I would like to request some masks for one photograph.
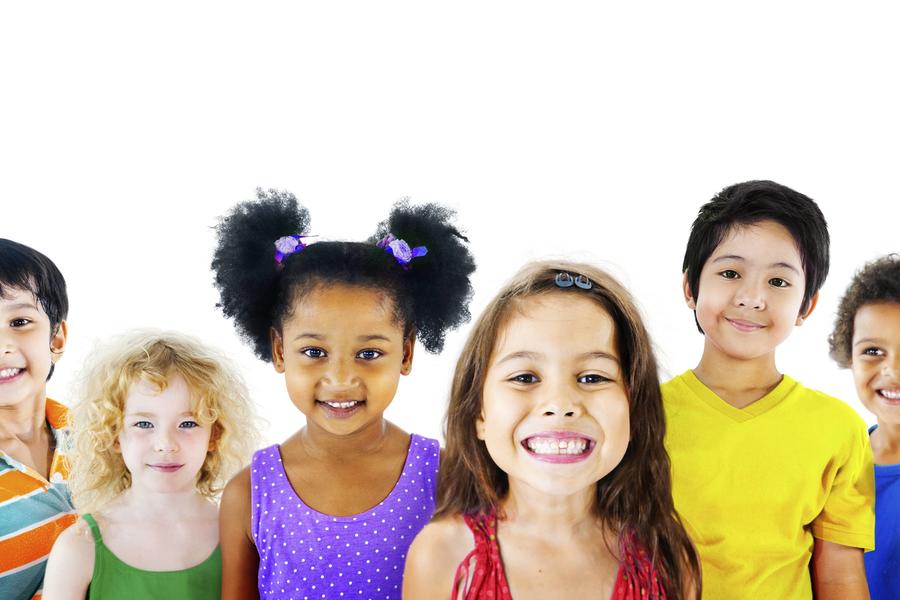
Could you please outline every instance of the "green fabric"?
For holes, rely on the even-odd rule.
[[[95,564],[87,598],[105,600],[119,599],[138,600],[152,600],[162,598],[166,600],[218,600],[221,595],[221,554],[218,546],[208,558],[198,565],[179,571],[148,571],[135,568],[123,562],[108,549],[103,542],[98,525],[90,514],[84,514],[83,519],[89,524],[95,543]]]

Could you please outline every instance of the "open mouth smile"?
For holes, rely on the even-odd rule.
[[[23,368],[10,367],[0,370],[0,383],[6,383],[14,380],[26,370]]]
[[[534,458],[543,462],[560,463],[570,463],[585,460],[591,453],[596,445],[594,440],[581,434],[573,432],[560,431],[558,432],[544,432],[528,437],[521,442],[522,447]]]
[[[362,408],[365,404],[365,400],[359,400],[337,401],[327,400],[329,401],[316,401],[316,404],[324,409],[328,415],[338,418],[345,418],[350,416]]]
[[[878,396],[890,403],[900,403],[900,388],[885,388],[883,389],[878,389],[876,392]]]

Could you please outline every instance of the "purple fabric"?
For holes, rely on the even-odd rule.
[[[334,516],[321,513],[307,506],[296,494],[288,481],[277,444],[254,453],[251,465],[252,529],[260,560],[258,578],[260,597],[299,600],[345,598],[362,599],[400,599],[403,572],[407,551],[414,538],[430,519],[434,510],[439,459],[439,442],[412,434],[407,458],[399,480],[388,496],[370,510],[354,516]]]

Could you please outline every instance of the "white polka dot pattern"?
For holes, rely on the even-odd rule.
[[[434,510],[439,456],[439,442],[412,433],[409,452],[401,475],[390,495],[366,512],[351,516],[334,516],[321,513],[307,506],[296,494],[288,481],[277,444],[256,452],[251,463],[252,523],[255,541],[260,558],[258,585],[261,598],[301,600],[350,598],[357,599],[400,599],[403,570],[407,551],[413,539],[430,519]]]

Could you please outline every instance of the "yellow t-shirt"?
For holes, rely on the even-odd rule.
[[[815,538],[869,550],[874,548],[874,473],[866,426],[857,413],[844,402],[803,386],[786,375],[771,393],[741,410],[730,405],[706,388],[690,370],[662,385],[667,424],[666,446],[672,463],[673,494],[675,505],[701,556],[704,599],[812,599],[809,565]]]

